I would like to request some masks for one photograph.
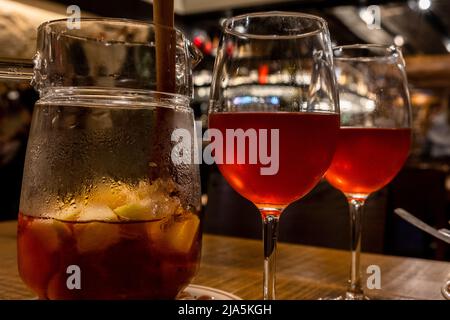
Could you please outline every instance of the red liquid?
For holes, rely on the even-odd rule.
[[[194,213],[168,219],[127,223],[89,222],[66,222],[48,218],[31,217],[20,213],[18,223],[18,256],[19,272],[24,282],[42,299],[173,299],[181,290],[187,286],[196,273],[199,264],[201,245],[201,232],[195,228],[198,218]],[[81,270],[81,289],[69,290],[66,283],[69,276],[66,268],[71,265],[77,265]]]
[[[222,156],[226,160],[226,148],[225,129],[246,129],[268,129],[268,139],[270,143],[270,129],[279,129],[279,171],[274,175],[261,175],[260,168],[268,166],[260,163],[254,164],[237,164],[237,150],[235,142],[235,159],[234,164],[218,164],[219,169],[224,177],[236,191],[249,200],[259,206],[282,208],[304,196],[316,185],[330,165],[335,149],[339,127],[339,115],[323,113],[297,113],[281,112],[273,113],[243,112],[239,113],[233,112],[211,114],[209,118],[209,127],[219,129],[224,137],[224,149],[216,152],[216,160]],[[249,151],[248,140],[245,147],[247,156]],[[271,155],[271,144],[268,148],[268,154]]]
[[[337,148],[332,164],[326,174],[326,179],[336,188],[347,194],[359,194],[366,195],[378,190],[390,182],[399,171],[407,158],[409,152],[411,136],[410,129],[356,128],[341,128]]]

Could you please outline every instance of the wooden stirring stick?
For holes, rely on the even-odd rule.
[[[174,28],[174,0],[153,0],[153,18],[155,26],[156,54],[157,89],[157,91],[171,93],[175,93],[176,89],[175,61],[176,45],[176,32],[170,28]]]
[[[176,51],[176,32],[172,29],[174,25],[174,0],[153,0],[153,21],[155,28],[156,56],[156,77],[157,83],[156,88],[158,92],[172,93],[176,93],[175,55]],[[177,174],[171,161],[167,161],[167,155],[171,154],[173,145],[170,141],[170,135],[176,123],[181,126],[186,126],[182,117],[183,113],[175,112],[173,108],[156,108],[155,114],[153,134],[151,138],[151,154],[152,164],[148,169],[148,175],[150,180],[154,180],[159,179],[177,181]],[[161,95],[155,94],[155,98],[161,97]]]

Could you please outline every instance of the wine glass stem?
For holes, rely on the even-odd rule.
[[[349,197],[348,199],[350,215],[351,246],[351,267],[350,271],[349,284],[346,295],[346,299],[354,299],[356,300],[365,298],[364,297],[363,291],[361,283],[360,263],[361,241],[361,232],[362,226],[361,219],[365,201],[365,199],[356,198]]]
[[[275,300],[275,282],[276,260],[276,248],[278,233],[279,217],[279,213],[275,214],[268,214],[261,209],[261,213],[263,218],[263,232],[264,254],[264,263],[263,286],[263,294],[264,300]]]

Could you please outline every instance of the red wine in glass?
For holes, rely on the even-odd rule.
[[[334,66],[339,92],[341,123],[336,151],[332,163],[325,176],[332,186],[343,192],[349,205],[351,257],[347,291],[336,299],[355,300],[369,299],[364,292],[365,287],[360,266],[363,212],[366,201],[370,194],[380,189],[389,183],[400,170],[408,156],[411,140],[411,107],[405,68],[405,63],[400,47],[371,44],[357,44],[333,47]]]
[[[335,154],[331,165],[326,174],[326,178],[333,186],[341,191],[345,194],[354,194],[367,195],[380,189],[390,182],[399,171],[403,165],[408,156],[411,140],[411,130],[408,128],[372,128],[342,127],[339,132],[339,137]]]
[[[284,112],[222,112],[209,115],[209,127],[217,129],[226,137],[226,129],[256,130],[265,129],[269,132],[274,129],[279,129],[279,165],[278,172],[273,175],[261,175],[260,169],[265,166],[260,163],[250,164],[247,157],[245,164],[237,164],[238,149],[235,141],[233,150],[234,158],[233,163],[218,164],[219,169],[224,177],[237,192],[257,205],[275,206],[283,208],[294,201],[300,199],[316,185],[328,168],[332,160],[339,128],[339,114],[314,112],[308,113]],[[230,142],[224,139],[224,145],[222,150],[216,150],[215,159],[226,159],[226,144]],[[246,141],[245,151],[249,152],[249,140]],[[269,143],[268,150],[270,154],[271,148]]]

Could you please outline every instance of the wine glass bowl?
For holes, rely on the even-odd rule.
[[[211,95],[210,112],[251,111],[335,111],[335,103],[338,99],[334,88],[335,84],[331,66],[332,60],[329,34],[327,24],[322,18],[306,14],[278,12],[258,13],[230,18],[223,23],[223,33],[215,62]]]

